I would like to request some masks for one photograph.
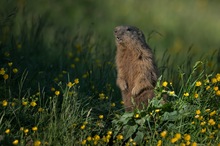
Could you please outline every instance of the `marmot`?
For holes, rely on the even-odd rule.
[[[133,26],[117,26],[114,31],[115,38],[117,50],[116,55],[117,76],[117,80],[116,82],[119,87],[121,91],[124,104],[126,111],[131,111],[135,108],[143,109],[143,105],[148,105],[148,99],[152,99],[154,96],[154,88],[156,84],[158,77],[158,70],[155,62],[153,53],[149,46],[146,43],[144,34],[137,28]]]

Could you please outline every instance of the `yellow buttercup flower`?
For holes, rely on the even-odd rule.
[[[189,93],[187,92],[183,94],[185,95],[183,96],[188,97],[189,95]]]
[[[11,143],[14,145],[18,145],[19,141],[20,140],[15,140]]]
[[[212,78],[211,81],[213,84],[217,83],[218,80],[216,78]]]
[[[162,140],[160,140],[157,142],[157,146],[162,146]]]
[[[216,112],[215,109],[214,111],[213,111],[208,115],[213,116],[217,113]]]
[[[190,145],[193,146],[197,146],[197,144],[198,143],[194,142]]]
[[[199,96],[199,94],[195,93],[194,96],[196,98],[200,97]]]
[[[99,119],[103,119],[105,117],[103,115],[99,115]]]
[[[92,139],[91,135],[90,137],[89,135],[87,138],[87,141],[91,141]]]
[[[201,112],[200,110],[196,110],[196,114],[198,115],[202,113]]]
[[[67,86],[70,88],[74,85],[72,82],[68,82]]]
[[[165,138],[167,134],[167,131],[162,131],[160,134],[162,138]]]
[[[75,84],[78,84],[79,83],[79,79],[77,77],[74,81]]]
[[[215,125],[215,121],[212,119],[211,118],[208,122],[210,126],[211,124],[211,126]]]
[[[86,145],[86,142],[88,141],[84,140],[80,143],[83,145]]]
[[[181,139],[181,134],[180,133],[176,133],[175,136],[178,140]]]
[[[9,76],[8,74],[4,74],[3,76],[4,80],[6,80],[10,77]]]
[[[191,137],[189,134],[184,134],[184,140],[186,141],[190,141]]]
[[[11,62],[9,62],[8,65],[10,67],[14,64]]]
[[[8,102],[5,100],[2,101],[2,106],[5,107],[8,105]]]
[[[96,141],[100,140],[100,136],[99,135],[95,135],[94,138],[95,142]]]
[[[202,82],[201,81],[197,81],[195,85],[196,86],[198,87],[202,85]]]
[[[212,88],[214,89],[212,90],[217,91],[219,89],[218,86],[216,86]]]
[[[42,143],[38,140],[37,140],[35,141],[34,142],[34,146],[40,146],[41,144]]]
[[[174,96],[175,94],[175,92],[174,91],[170,91],[169,94],[170,96]]]
[[[22,104],[24,106],[25,106],[29,103],[27,101],[23,101]]]
[[[205,133],[206,132],[206,128],[202,128],[204,129],[201,129],[201,133]]]
[[[34,101],[33,101],[29,104],[33,107],[34,107],[38,104]]]
[[[220,90],[217,90],[216,93],[217,96],[220,96]]]
[[[12,71],[14,71],[12,72],[16,74],[18,71],[17,67],[16,69],[15,67]]]
[[[167,87],[168,83],[167,81],[164,81],[162,84],[163,87]]]
[[[86,127],[87,126],[83,124],[80,128],[82,130],[84,130]]]
[[[5,132],[7,134],[11,133],[10,132],[10,129],[6,129]]]
[[[60,95],[60,91],[55,91],[55,95],[58,96]]]
[[[171,143],[174,143],[178,141],[179,140],[175,137],[171,139]]]
[[[29,129],[24,129],[24,133],[27,134],[29,131]]]
[[[37,131],[39,129],[36,127],[37,126],[33,127],[32,128],[33,131]]]
[[[117,135],[117,140],[123,140],[123,136],[124,135],[121,134]]]
[[[134,118],[138,119],[139,117],[140,119],[140,113],[139,115],[138,113],[134,115]]]
[[[5,74],[5,70],[6,69],[2,68],[0,70],[0,75],[4,75]]]

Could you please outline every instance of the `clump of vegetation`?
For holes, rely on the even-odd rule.
[[[219,108],[220,94],[220,76],[217,65],[218,53],[214,53],[211,57],[203,57],[197,60],[201,61],[194,61],[196,57],[192,54],[189,47],[187,54],[188,58],[181,57],[181,65],[175,65],[176,61],[174,55],[165,51],[162,58],[158,61],[158,65],[161,69],[161,76],[155,89],[156,97],[152,100],[148,106],[141,110],[137,109],[132,112],[124,112],[120,93],[115,84],[116,75],[114,59],[115,54],[114,45],[108,41],[99,38],[91,30],[83,35],[76,31],[75,35],[70,35],[66,29],[57,28],[50,32],[52,37],[49,44],[44,34],[53,25],[46,19],[50,16],[44,15],[40,17],[32,17],[32,21],[24,14],[18,17],[20,13],[19,9],[14,9],[15,5],[7,5],[8,11],[1,11],[1,15],[0,28],[0,139],[0,145],[32,145],[36,146],[45,145],[150,145],[198,145],[202,144],[206,145],[213,144],[220,145],[220,122],[219,118],[220,112]],[[20,18],[19,24],[16,19]],[[16,27],[20,24],[23,24],[18,28]]]

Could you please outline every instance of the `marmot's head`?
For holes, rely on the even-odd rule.
[[[114,33],[115,37],[116,45],[120,45],[124,46],[128,45],[140,43],[141,44],[146,44],[145,40],[145,36],[144,35],[137,27],[131,26],[119,26],[115,27]]]

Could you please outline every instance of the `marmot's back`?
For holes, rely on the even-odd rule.
[[[116,61],[118,75],[117,76],[117,84],[121,90],[124,103],[126,110],[128,111],[132,110],[134,106],[141,108],[142,103],[146,105],[148,100],[154,97],[153,91],[157,81],[157,68],[154,59],[153,54],[151,50],[145,41],[144,35],[138,28],[131,26],[117,26],[114,31],[115,35],[115,39],[117,48]],[[132,104],[131,99],[132,97],[135,101],[135,105]]]

